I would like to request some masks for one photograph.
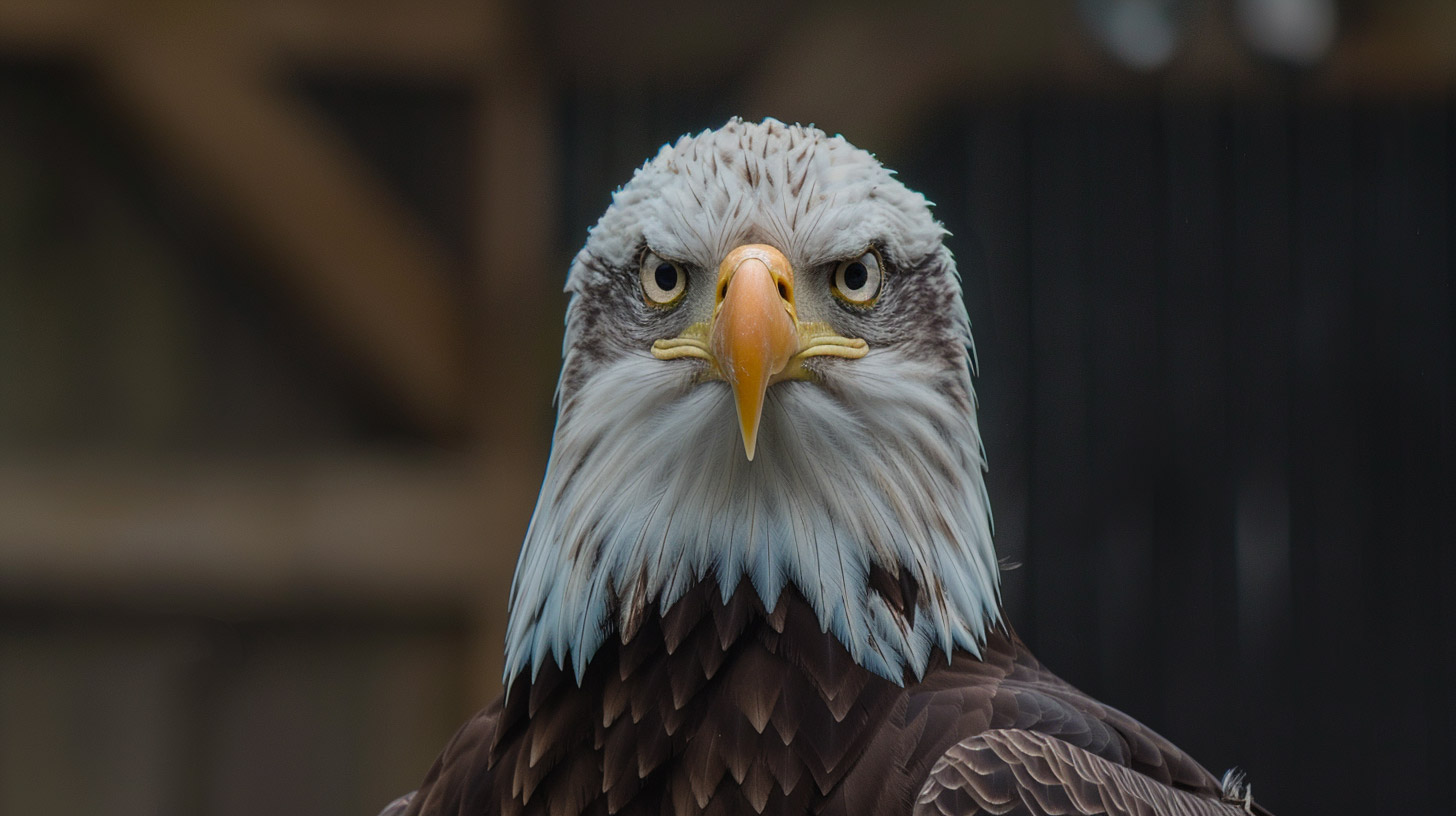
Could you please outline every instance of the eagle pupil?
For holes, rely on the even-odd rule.
[[[678,270],[672,264],[664,262],[656,267],[655,274],[655,281],[658,287],[665,292],[669,292],[677,287]]]
[[[866,284],[868,280],[868,271],[865,265],[861,262],[854,262],[846,267],[844,274],[844,282],[847,289],[851,291],[856,291],[863,288]]]

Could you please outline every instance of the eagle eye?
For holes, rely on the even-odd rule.
[[[879,294],[883,279],[883,269],[880,257],[874,249],[869,249],[858,257],[840,262],[835,268],[831,282],[834,294],[844,301],[854,306],[865,307],[873,304]]]
[[[669,306],[675,304],[685,292],[687,277],[680,265],[664,259],[651,250],[647,250],[642,257],[640,268],[640,280],[644,298],[648,304],[656,306]]]

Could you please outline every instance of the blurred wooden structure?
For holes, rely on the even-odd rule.
[[[294,366],[296,352],[323,385],[261,383],[286,392],[282,407],[250,393],[220,421],[210,379],[189,389],[173,381],[229,360],[206,358],[220,341],[183,280],[195,249],[164,219],[160,230],[124,202],[60,230],[97,244],[103,271],[76,280],[119,310],[110,341],[140,338],[139,350],[90,342],[95,364],[27,345],[84,346],[95,329],[61,320],[57,331],[12,311],[23,338],[3,356],[13,383],[37,388],[5,397],[6,455],[0,467],[0,701],[0,810],[20,812],[370,812],[411,783],[461,717],[496,693],[506,589],[544,460],[554,340],[561,252],[552,224],[551,102],[510,8],[440,0],[424,3],[0,3],[0,46],[6,59],[59,68],[78,80],[57,87],[83,99],[80,121],[125,135],[74,139],[73,150],[140,154],[146,186],[184,190],[158,207],[197,207],[205,214],[192,222],[247,259],[234,265],[251,297],[280,301],[283,320],[304,322],[262,362]],[[472,244],[447,248],[340,128],[293,86],[298,73],[457,88],[470,152],[455,157]],[[21,249],[21,258],[41,265],[1,275],[12,309],[38,310],[48,297],[86,303],[94,294],[54,291],[30,275],[71,262],[52,247]],[[84,427],[93,416],[58,405],[85,392],[66,378],[111,377],[119,371],[123,419],[97,431]],[[323,428],[351,414],[349,394],[362,394],[388,430],[383,446],[362,446]],[[90,185],[95,179],[27,178],[26,154],[48,135],[19,125],[0,135],[18,182]],[[120,726],[144,737],[136,748],[84,738],[95,717],[99,732]],[[35,207],[20,183],[0,206],[13,225]],[[255,661],[218,669],[238,636],[251,641]],[[106,177],[137,158],[108,156],[87,170]],[[66,782],[84,764],[102,771],[86,786]],[[362,742],[346,757],[328,759],[342,738]],[[31,115],[48,116],[51,100],[31,96]],[[330,408],[297,410],[310,392]],[[354,722],[349,733],[307,735]]]
[[[139,590],[169,571],[187,576],[190,591],[260,590],[294,570],[306,584],[371,585],[384,592],[418,582],[407,594],[455,597],[481,588],[475,576],[508,573],[519,524],[495,537],[479,525],[522,516],[531,498],[515,485],[523,454],[538,462],[541,453],[514,426],[541,420],[550,376],[539,371],[536,336],[522,329],[556,318],[549,268],[560,264],[551,219],[550,103],[529,59],[508,8],[449,0],[421,3],[131,4],[99,1],[0,4],[0,41],[15,54],[84,64],[114,111],[177,184],[184,184],[259,256],[258,270],[274,275],[269,291],[286,297],[407,425],[435,438],[466,437],[481,454],[453,464],[368,463],[380,478],[318,478],[311,464],[284,463],[280,472],[256,465],[240,476],[227,464],[188,473],[165,467],[85,460],[44,463],[40,479],[26,462],[6,537],[28,545],[11,565],[61,580],[103,573],[114,592],[135,579]],[[467,247],[468,286],[452,286],[460,266],[329,122],[279,82],[287,65],[325,72],[363,71],[446,82],[467,89],[475,149],[462,168],[480,229],[478,246]],[[166,515],[197,514],[179,532],[224,537],[201,553],[131,531],[167,527]],[[319,512],[308,530],[288,507],[321,502],[356,511]],[[389,523],[326,527],[373,506]],[[512,387],[485,389],[467,368],[490,362],[489,380]],[[111,495],[122,514],[97,513],[88,500]],[[408,550],[397,545],[405,529],[424,533]],[[309,495],[315,485],[344,495]],[[355,568],[373,560],[373,579]]]
[[[1451,292],[1456,14],[1443,2],[1349,3],[1350,27],[1324,65],[1300,75],[1245,54],[1216,3],[1198,13],[1183,55],[1154,77],[1113,65],[1079,30],[1072,2],[917,4],[891,13],[827,3],[783,9],[765,2],[670,15],[652,3],[283,0],[203,3],[0,0],[0,265],[0,401],[0,813],[367,813],[416,779],[460,717],[495,694],[509,576],[544,464],[566,262],[614,188],[662,141],[737,114],[815,121],[877,152],[937,202],[957,238],[984,365],[981,387],[1000,548],[1025,568],[1007,574],[1010,614],[1053,667],[1162,728],[1208,762],[1244,763],[1276,806],[1361,760],[1334,730],[1347,683],[1301,689],[1300,670],[1339,675],[1352,637],[1384,648],[1392,671],[1419,678],[1392,725],[1373,712],[1353,720],[1361,738],[1405,746],[1382,761],[1382,776],[1429,761],[1404,810],[1452,808],[1456,733],[1406,723],[1424,706],[1453,715],[1454,657],[1387,640],[1376,619],[1436,637],[1456,638],[1456,606],[1415,600],[1456,581],[1450,552],[1417,549],[1451,537]],[[1342,418],[1379,425],[1388,396],[1404,429],[1382,439],[1329,419],[1325,405],[1356,406]],[[775,36],[750,42],[722,34],[753,15],[773,15]],[[1366,308],[1409,334],[1370,341],[1361,332]],[[1289,710],[1288,732],[1249,745],[1251,727]],[[1410,540],[1408,553],[1378,534],[1390,524]],[[1361,799],[1334,787],[1325,813]],[[1354,434],[1361,446],[1352,459],[1329,456]]]

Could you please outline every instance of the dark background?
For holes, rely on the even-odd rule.
[[[506,587],[548,450],[566,264],[616,188],[662,143],[738,115],[814,122],[874,152],[937,204],[962,270],[979,350],[981,418],[1011,621],[1045,663],[1085,690],[1143,719],[1214,769],[1245,767],[1261,800],[1278,813],[1456,813],[1456,567],[1453,549],[1453,265],[1456,243],[1456,15],[1446,2],[1295,3],[1283,29],[1259,16],[1260,3],[1107,1],[693,8],[641,0],[621,5],[301,0],[242,4],[9,3],[0,1],[0,814],[367,814],[415,784],[456,724],[498,691]]]

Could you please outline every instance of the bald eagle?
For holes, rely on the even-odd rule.
[[[736,120],[664,147],[619,190],[572,264],[558,418],[548,469],[511,588],[504,696],[459,729],[416,792],[389,806],[387,814],[1140,814],[1229,814],[1261,812],[1238,777],[1216,778],[1175,746],[1126,715],[1090,698],[1043,668],[1003,620],[970,363],[971,335],[956,268],[927,202],[862,149],[813,128]]]

